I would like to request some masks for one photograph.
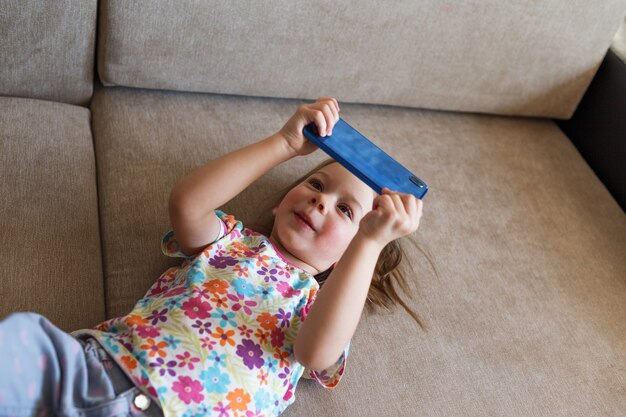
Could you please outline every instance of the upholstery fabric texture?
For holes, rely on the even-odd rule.
[[[263,2],[172,0],[101,0],[99,4],[98,73],[103,84],[160,89],[302,99],[313,99],[330,93],[342,102],[366,103],[496,114],[569,118],[590,82],[624,16],[625,0],[587,1],[502,2],[495,0],[473,0],[462,2],[421,1],[401,0],[384,7],[376,0],[341,2],[326,0],[313,2],[272,0]]]
[[[403,297],[430,327],[423,333],[402,309],[377,314],[366,309],[354,337],[343,381],[332,393],[320,390],[310,381],[299,381],[299,400],[286,411],[285,416],[318,415],[418,415],[422,416],[513,415],[620,416],[625,407],[623,366],[626,361],[626,281],[626,261],[622,254],[626,245],[626,219],[620,208],[555,123],[544,119],[495,116],[341,103],[341,116],[429,184],[422,223],[412,239],[433,256],[439,275],[437,279],[425,257],[408,241],[404,246],[416,275],[409,278],[416,293],[414,300]],[[302,101],[221,95],[155,91],[117,87],[96,88],[92,105],[99,182],[108,316],[126,314],[164,270],[177,262],[160,254],[159,241],[168,227],[167,194],[178,179],[214,158],[270,135],[280,128]],[[308,156],[290,160],[267,173],[223,207],[248,223],[264,217],[260,209],[273,194],[326,158],[321,150]]]
[[[626,401],[626,215],[552,118],[567,119],[573,114],[607,52],[626,11],[626,0],[500,2],[493,0],[394,2],[359,1],[125,0],[0,1],[0,262],[5,271],[0,282],[0,319],[13,311],[35,311],[66,332],[93,327],[106,320],[127,314],[163,272],[182,261],[161,253],[161,238],[170,229],[167,198],[176,181],[215,158],[268,137],[284,126],[299,105],[327,95],[339,99],[342,118],[430,185],[419,230],[402,241],[412,298],[398,289],[401,296],[429,329],[424,333],[401,307],[382,312],[365,308],[352,341],[341,383],[332,391],[323,390],[315,380],[299,380],[296,400],[284,416],[436,416],[538,416],[623,417]],[[221,208],[251,228],[271,218],[270,205],[281,190],[327,157],[321,150],[276,166]]]
[[[0,5],[0,95],[34,98],[87,106],[93,91],[97,0],[61,0],[49,1],[27,0],[4,0]]]
[[[56,325],[66,330],[92,325],[105,318],[104,297],[94,153],[90,125],[90,111],[82,107],[33,99],[0,97],[0,207],[0,263],[4,268],[0,290],[0,318],[13,311],[32,310],[47,317]]]

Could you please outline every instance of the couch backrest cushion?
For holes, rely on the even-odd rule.
[[[626,10],[625,0],[548,0],[537,2],[504,2],[497,0],[471,0],[463,3],[439,0],[382,2],[375,0],[353,0],[349,2],[296,0],[254,2],[237,0],[221,1],[167,0],[101,0],[99,13],[98,72],[103,84],[160,89],[310,99],[329,94],[342,101],[501,114],[568,118],[572,114],[605,54]]]
[[[95,51],[97,0],[58,0],[52,1],[30,0],[9,0],[0,2],[0,95],[42,99],[86,106],[90,101],[93,90],[93,72]]]

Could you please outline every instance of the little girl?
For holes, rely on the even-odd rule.
[[[384,188],[380,196],[337,162],[327,161],[297,182],[273,208],[271,233],[262,234],[248,228],[231,215],[217,209],[278,164],[318,149],[301,134],[305,125],[314,122],[322,136],[329,135],[338,119],[339,105],[335,99],[323,97],[311,104],[301,106],[280,131],[261,141],[225,155],[200,168],[178,182],[170,193],[169,210],[172,229],[164,235],[161,248],[165,255],[184,258],[182,265],[166,270],[127,316],[110,319],[91,329],[78,330],[67,334],[36,313],[12,313],[0,323],[0,415],[74,415],[103,417],[120,415],[181,416],[278,416],[295,400],[294,391],[300,377],[311,378],[330,390],[338,384],[344,372],[350,344],[375,275],[382,274],[377,264],[386,248],[397,239],[417,230],[422,213],[422,200]]]

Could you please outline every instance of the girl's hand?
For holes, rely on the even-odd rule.
[[[314,121],[320,135],[321,136],[331,135],[333,127],[339,118],[339,106],[336,99],[328,97],[321,97],[313,103],[299,106],[296,112],[287,122],[279,132],[288,144],[294,151],[296,155],[306,155],[318,149],[316,145],[307,139],[303,134],[304,127]]]
[[[398,192],[392,191],[385,187],[382,190],[382,194],[376,197],[374,200],[373,210],[366,214],[360,221],[357,234],[360,234],[384,247],[388,242],[409,234],[417,230],[422,214],[423,206],[423,202],[412,195]]]

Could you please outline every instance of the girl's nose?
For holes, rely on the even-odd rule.
[[[325,205],[322,199],[320,198],[313,197],[312,199],[312,203],[316,205],[316,208],[320,208],[323,212],[325,208]]]

